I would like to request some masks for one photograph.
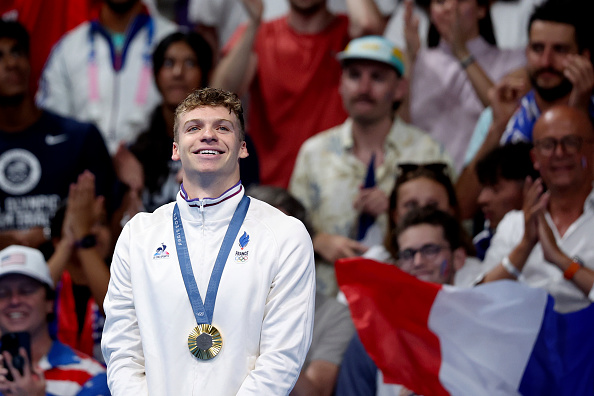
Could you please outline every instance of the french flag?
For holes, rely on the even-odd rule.
[[[394,266],[362,258],[340,259],[336,264],[337,280],[348,301],[355,327],[366,350],[383,374],[385,383],[401,384],[418,394],[429,396],[455,395],[468,396],[552,395],[559,396],[594,395],[594,305],[577,312],[562,315],[553,310],[554,300],[543,290],[529,287],[514,281],[500,281],[466,289],[420,281]]]

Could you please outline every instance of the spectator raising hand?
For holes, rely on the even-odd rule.
[[[66,205],[58,210],[52,222],[52,240],[56,251],[47,262],[54,283],[61,282],[56,313],[58,320],[58,339],[69,345],[101,360],[102,356],[99,349],[100,337],[96,338],[97,329],[102,329],[103,317],[102,303],[105,297],[110,277],[108,264],[112,251],[112,236],[107,213],[105,209],[104,198],[95,194],[95,178],[91,172],[85,171],[78,178],[77,182],[71,185]],[[75,306],[84,306],[84,309],[74,310]],[[78,305],[74,303],[79,300]]]
[[[456,173],[460,172],[464,163],[464,157],[474,128],[484,107],[489,105],[488,93],[493,84],[512,70],[524,66],[525,57],[521,49],[509,50],[501,49],[496,46],[490,13],[490,2],[486,0],[432,0],[430,4],[430,16],[431,24],[428,36],[428,47],[417,50],[416,37],[411,33],[415,24],[411,15],[405,26],[405,31],[411,38],[407,40],[409,55],[417,51],[410,73],[410,94],[407,101],[408,106],[402,108],[402,112],[409,115],[411,123],[426,131],[444,146],[447,152],[453,157]]]

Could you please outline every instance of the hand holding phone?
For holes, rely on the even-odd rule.
[[[20,374],[23,375],[25,360],[19,353],[20,347],[24,348],[28,357],[29,361],[31,361],[30,336],[28,332],[17,332],[15,333],[5,333],[0,339],[0,353],[6,352],[10,353],[12,366],[19,371]],[[4,359],[4,366],[8,371],[6,378],[9,382],[14,380],[8,364]]]

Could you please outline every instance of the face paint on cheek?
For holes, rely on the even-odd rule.
[[[449,271],[448,260],[444,259],[441,264],[440,269],[440,275],[443,277],[447,276],[449,273]]]
[[[587,166],[587,160],[585,156],[582,156],[581,163],[583,169],[585,169]]]

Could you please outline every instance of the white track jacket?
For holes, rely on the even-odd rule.
[[[222,333],[223,348],[212,360],[202,361],[194,357],[188,349],[187,338],[196,323],[183,281],[175,247],[172,219],[174,203],[162,206],[152,214],[140,213],[125,225],[117,243],[111,267],[111,278],[104,306],[106,318],[102,341],[102,348],[107,366],[108,383],[113,396],[167,395],[172,396],[201,395],[288,395],[296,381],[310,345],[314,314],[315,272],[311,239],[302,223],[270,206],[252,198],[248,212],[229,255],[221,279],[215,305],[212,324]],[[229,222],[244,193],[239,183],[217,199],[186,201],[179,193],[177,198],[194,274],[203,302],[205,297],[211,272]],[[246,232],[250,241],[241,249],[239,239]]]

